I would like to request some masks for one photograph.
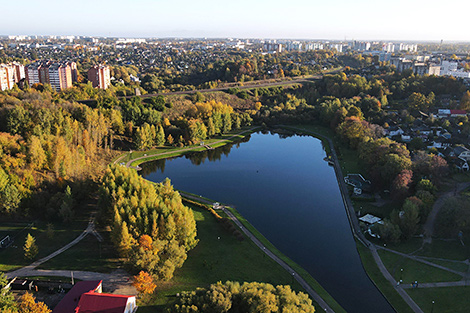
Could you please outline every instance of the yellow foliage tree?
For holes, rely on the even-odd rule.
[[[31,293],[26,293],[20,298],[19,307],[19,312],[22,313],[50,313],[51,311],[44,302],[35,302],[35,299]]]
[[[137,290],[139,293],[144,294],[149,294],[153,293],[156,287],[156,285],[153,280],[152,276],[148,273],[144,271],[140,271],[139,275],[134,276],[134,281],[132,284]]]

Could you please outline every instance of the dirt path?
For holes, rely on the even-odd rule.
[[[423,228],[424,230],[424,234],[423,243],[432,243],[432,238],[434,231],[434,226],[437,215],[447,199],[455,196],[470,186],[470,182],[462,182],[464,183],[459,183],[455,186],[454,190],[449,191],[445,193],[441,194],[434,204],[432,210],[429,214]]]

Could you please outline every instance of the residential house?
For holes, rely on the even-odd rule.
[[[457,158],[454,162],[455,166],[461,171],[468,171],[469,169],[469,165],[466,159]]]
[[[444,155],[447,157],[454,159],[458,159],[459,158],[469,162],[470,158],[470,150],[463,146],[458,146],[454,147],[449,147],[444,151]]]
[[[57,305],[53,310],[52,313],[123,313],[134,313],[137,309],[135,296],[128,296],[102,293],[102,280],[96,281],[81,281],[75,284],[74,286]]]

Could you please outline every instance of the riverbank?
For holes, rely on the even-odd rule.
[[[194,145],[186,147],[175,147],[163,146],[155,149],[143,151],[132,151],[124,153],[115,159],[112,163],[115,164],[119,164],[134,168],[139,170],[139,165],[150,161],[180,156],[190,152],[198,152],[223,146],[227,144],[234,143],[262,128],[258,126],[258,127],[245,128],[240,130],[234,131],[215,137],[203,142],[202,144]]]

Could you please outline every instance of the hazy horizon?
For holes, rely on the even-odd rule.
[[[467,32],[466,19],[458,14],[470,8],[470,2],[459,0],[448,0],[443,10],[443,2],[418,0],[414,1],[397,0],[393,2],[381,3],[370,0],[360,0],[353,2],[345,0],[318,1],[314,0],[294,0],[287,2],[275,0],[224,2],[213,0],[204,0],[196,2],[185,0],[176,0],[169,2],[158,0],[135,0],[131,2],[120,0],[82,0],[71,2],[56,0],[45,0],[41,1],[26,0],[19,2],[8,2],[3,5],[3,11],[10,13],[3,15],[0,24],[1,35],[17,35],[62,36],[66,35],[108,37],[143,38],[255,38],[278,39],[319,40],[415,41],[425,42],[470,42],[470,37]]]

